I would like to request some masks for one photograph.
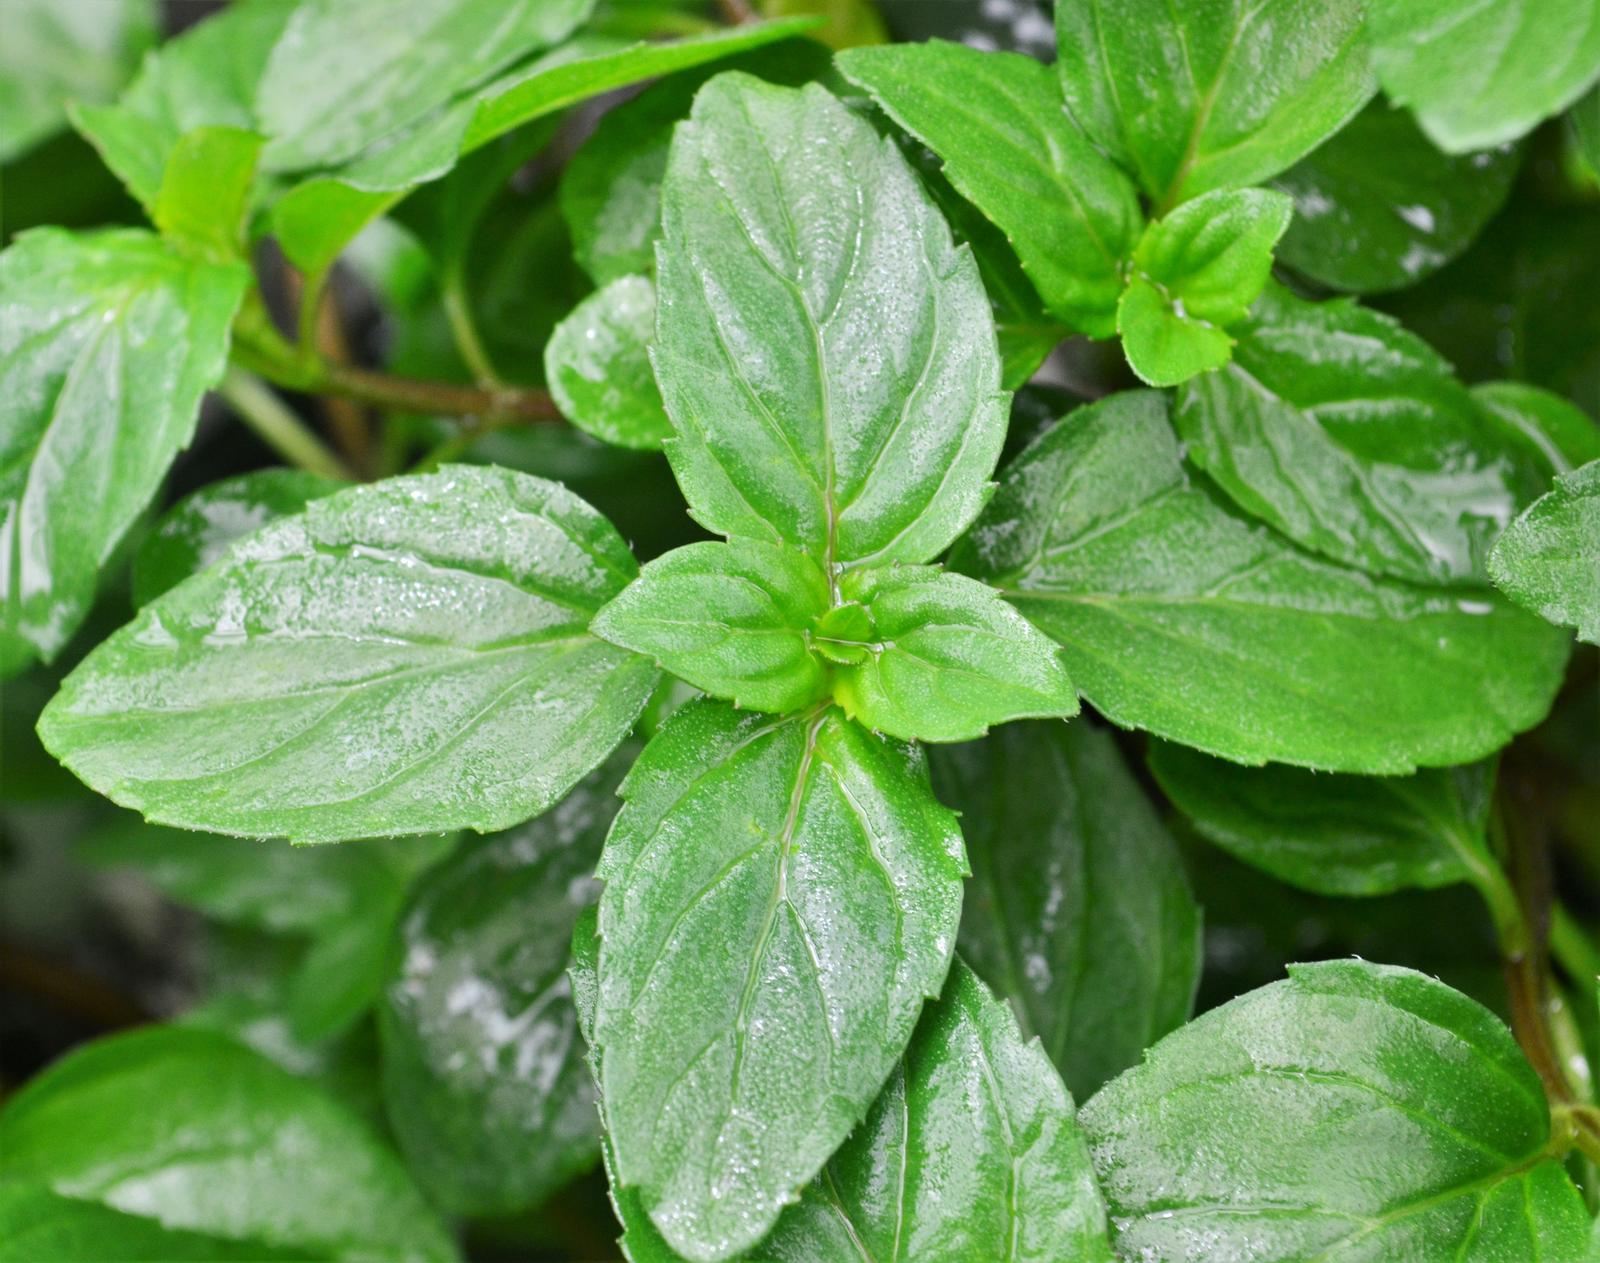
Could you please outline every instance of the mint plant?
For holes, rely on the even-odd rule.
[[[0,251],[0,669],[6,677],[0,897],[23,930],[43,908],[82,908],[81,942],[126,919],[130,870],[192,916],[155,954],[183,967],[126,997],[60,963],[14,971],[28,1004],[74,1004],[106,1033],[39,1068],[0,1109],[0,1260],[626,1258],[634,1261],[1587,1260],[1600,1248],[1597,668],[1600,627],[1600,281],[1599,6],[1402,0],[1056,0],[1053,62],[1021,16],[1010,48],[963,27],[904,43],[905,4],[798,0],[238,0],[163,41],[143,0],[96,26],[78,8],[17,1],[0,52],[0,161],[32,220]]]

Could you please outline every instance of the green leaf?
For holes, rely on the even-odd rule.
[[[793,91],[730,73],[707,83],[675,134],[663,196],[664,237],[658,249],[657,375],[676,434],[665,447],[695,518],[714,532],[785,542],[808,551],[820,564],[921,562],[940,552],[978,512],[1005,434],[1005,404],[990,307],[969,252],[953,247],[947,227],[896,149],[819,86]]]
[[[1461,153],[1515,140],[1544,118],[1562,111],[1584,93],[1600,73],[1600,7],[1595,0],[1498,0],[1490,5],[1474,0],[1432,0],[1427,5],[1408,0],[1365,0],[1374,71],[1393,103],[1413,109],[1423,130],[1446,152]]]
[[[646,565],[637,580],[611,601],[594,620],[591,630],[603,639],[653,658],[660,666],[713,696],[728,698],[740,707],[783,713],[800,709],[827,695],[823,664],[810,652],[808,631],[829,607],[828,580],[812,559],[792,549],[737,538],[729,544],[702,542],[681,547]]]
[[[5,523],[4,565],[0,565],[0,673],[12,672],[32,657],[53,658],[77,629],[93,600],[99,570],[156,493],[173,459],[192,437],[201,395],[224,371],[230,324],[247,282],[245,269],[184,259],[148,232],[125,230],[79,236],[50,227],[25,233],[0,255],[0,292],[6,296],[0,330],[0,503]]]
[[[1461,155],[1442,154],[1406,113],[1376,100],[1318,149],[1272,182],[1295,199],[1295,216],[1277,251],[1280,260],[1325,286],[1360,293],[1382,292],[1412,285],[1461,254],[1504,203],[1521,161],[1517,148],[1507,146]]]
[[[300,0],[272,53],[256,99],[257,114],[271,141],[263,157],[267,169],[281,171],[330,166],[352,158],[373,143],[406,127],[519,59],[559,43],[589,16],[595,0],[422,0],[397,7],[387,0]]]
[[[1374,92],[1357,0],[1062,0],[1057,5],[1058,67],[1068,109],[1091,138],[1116,161],[1135,174],[1161,212],[1209,190],[1258,183],[1288,167],[1338,130]]]
[[[100,1263],[112,1257],[120,1263],[167,1263],[236,1261],[243,1263],[297,1259],[296,1253],[268,1248],[259,1244],[165,1228],[155,1221],[120,1212],[96,1202],[62,1196],[39,1184],[20,1182],[0,1182],[0,1263]]]
[[[972,740],[991,726],[1022,718],[1064,717],[1078,713],[1077,694],[1060,660],[1060,649],[984,584],[928,566],[852,571],[844,577],[841,596],[864,611],[862,623],[835,639],[834,695],[849,717],[895,738],[942,742]],[[826,628],[814,629],[815,647],[825,652]]]
[[[1245,768],[1161,741],[1150,748],[1149,766],[1165,793],[1205,837],[1235,857],[1291,885],[1320,894],[1369,897],[1408,888],[1433,888],[1458,882],[1486,880],[1494,865],[1484,839],[1495,770],[1490,763],[1424,770],[1407,777],[1332,776],[1284,766]]]
[[[1555,393],[1523,382],[1502,381],[1485,383],[1472,387],[1473,398],[1485,409],[1505,425],[1519,433],[1538,449],[1552,473],[1569,473],[1578,467],[1600,458],[1600,426],[1580,408]]]
[[[59,1195],[94,1202],[176,1231],[208,1234],[300,1257],[453,1260],[457,1255],[444,1229],[393,1155],[379,1144],[367,1126],[317,1089],[225,1037],[199,1030],[157,1026],[85,1045],[32,1080],[0,1113],[0,1177],[46,1186]]]
[[[655,285],[645,276],[623,276],[582,301],[556,329],[544,352],[545,377],[559,409],[574,425],[604,441],[629,448],[659,449],[672,432],[647,352],[655,330]]]
[[[1283,193],[1256,188],[1213,191],[1199,196],[1147,226],[1132,256],[1133,270],[1118,307],[1117,324],[1130,365],[1150,385],[1171,386],[1229,362],[1234,340],[1223,331],[1243,320],[1270,276],[1274,247],[1289,224],[1293,202]]]
[[[782,719],[740,715],[723,703],[699,702],[676,712],[654,737],[623,785],[624,801],[601,862],[599,997],[595,1028],[604,1103],[620,1185],[633,1189],[673,1248],[697,1261],[727,1258],[757,1242],[864,1115],[905,1047],[925,997],[939,993],[954,947],[965,863],[955,819],[934,798],[916,750],[871,736],[830,709]]]
[[[979,743],[933,751],[936,790],[961,816],[973,871],[964,907],[960,939],[961,954],[1017,1009],[1025,1035],[1039,1038],[1075,1096],[1085,1099],[1112,1077],[1138,1062],[1144,1049],[1189,1018],[1201,967],[1201,918],[1174,844],[1106,733],[1081,720],[1071,724],[1038,723],[1006,726]]]
[[[4,42],[0,42],[0,162],[10,162],[56,132],[64,124],[64,103],[70,99],[90,103],[114,96],[159,32],[154,0],[122,0],[108,4],[63,3],[59,0],[7,0]]]
[[[1186,473],[1159,393],[1128,392],[1072,414],[1034,442],[1004,473],[999,493],[952,558],[952,565],[998,585],[1025,616],[1064,645],[1068,667],[1084,696],[1111,720],[1242,762],[1279,761],[1337,771],[1395,773],[1482,758],[1546,715],[1568,656],[1562,637],[1486,590],[1457,594],[1378,579],[1301,554],[1279,536],[1232,513]]]
[[[1007,235],[1048,309],[1077,331],[1105,338],[1114,331],[1117,299],[1122,287],[1122,263],[1132,250],[1143,222],[1135,190],[1126,175],[1100,154],[1063,108],[1060,89],[1050,68],[1023,54],[989,52],[937,40],[923,44],[854,49],[838,55],[838,65],[847,77],[868,91],[891,118],[938,154],[949,182]]]
[[[192,493],[166,511],[140,543],[133,560],[133,594],[135,605],[146,605],[184,579],[203,570],[221,558],[233,543],[279,518],[300,512],[308,502],[339,491],[343,484],[313,473],[278,467],[225,478]]]
[[[1577,146],[1596,178],[1600,180],[1600,84],[1597,84],[1572,107],[1567,116]]]
[[[1238,334],[1232,365],[1186,384],[1179,394],[1174,418],[1191,457],[1239,506],[1306,547],[1345,564],[1412,581],[1484,583],[1486,554],[1505,523],[1537,494],[1547,476],[1530,444],[1483,414],[1440,356],[1388,317],[1359,307],[1351,300],[1309,303],[1270,285]]]
[[[313,841],[512,826],[549,807],[618,744],[641,710],[656,680],[652,665],[589,636],[587,622],[634,575],[634,561],[611,525],[567,490],[536,478],[487,467],[449,467],[434,474],[393,479],[313,502],[301,515],[271,523],[207,570],[159,598],[79,664],[40,720],[45,745],[89,785],[157,822],[218,832]]]
[[[76,105],[70,110],[74,124],[147,210],[154,211],[170,156],[181,138],[196,129],[218,127],[256,131],[254,97],[268,58],[295,6],[278,0],[238,0],[150,54],[132,85],[112,106]]]
[[[1490,572],[1496,585],[1522,605],[1555,624],[1576,628],[1579,639],[1600,644],[1600,459],[1556,479],[1555,486],[1513,522],[1495,546],[1490,558]]]
[[[1154,1046],[1144,1064],[1111,1083],[1080,1114],[1110,1208],[1119,1256],[1188,1263],[1247,1258],[1257,1263],[1344,1259],[1450,1258],[1466,1263],[1584,1257],[1590,1226],[1583,1200],[1550,1148],[1550,1112],[1539,1080],[1500,1021],[1475,1002],[1421,973],[1356,960],[1290,966],[1290,976],[1213,1010]]]
[[[469,842],[420,881],[401,922],[401,958],[380,1010],[383,1090],[390,1122],[413,1173],[439,1204],[452,1213],[473,1216],[506,1216],[536,1205],[565,1180],[593,1165],[599,1147],[595,1093],[579,1035],[566,972],[574,922],[599,892],[590,877],[617,804],[613,793],[635,750],[626,746],[544,816],[501,834]]]

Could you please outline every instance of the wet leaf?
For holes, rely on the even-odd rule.
[[[0,1185],[0,1263],[37,1263],[45,1258],[54,1263],[97,1263],[111,1256],[123,1263],[181,1263],[185,1261],[258,1263],[299,1258],[295,1251],[274,1249],[260,1244],[165,1228],[154,1220],[123,1213],[98,1202],[62,1196],[41,1184],[9,1181]]]
[[[1490,570],[1496,584],[1517,602],[1553,623],[1576,628],[1579,639],[1600,644],[1600,463],[1598,459],[1556,479],[1555,486],[1525,511],[1498,541],[1490,558]]]
[[[1480,384],[1471,390],[1478,404],[1507,426],[1523,436],[1540,451],[1551,473],[1569,473],[1578,467],[1600,458],[1600,426],[1580,408],[1553,392],[1521,382],[1501,381]]]
[[[654,284],[645,276],[622,276],[583,300],[557,327],[544,352],[545,376],[559,409],[575,426],[609,443],[632,448],[659,449],[672,432],[649,359],[649,346],[654,334],[656,309]]]

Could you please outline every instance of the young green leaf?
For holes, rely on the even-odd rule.
[[[642,709],[657,676],[649,662],[590,637],[587,622],[634,575],[634,561],[614,529],[584,502],[553,483],[495,468],[455,467],[342,492],[265,527],[206,571],[163,595],[96,650],[69,676],[39,724],[46,746],[91,786],[158,822],[211,831],[312,841],[511,826],[549,807],[617,745]]]
[[[1359,0],[1136,0],[1060,0],[1056,7],[1058,67],[1068,109],[1092,139],[1115,160],[1134,173],[1161,213],[1208,190],[1257,183],[1284,170],[1339,129],[1373,94]]]
[[[939,993],[954,946],[965,866],[959,829],[929,789],[925,765],[913,749],[873,737],[831,709],[785,718],[740,715],[724,704],[700,701],[675,713],[653,739],[623,785],[624,800],[601,861],[599,997],[595,1028],[605,1111],[620,1185],[635,1190],[657,1227],[679,1252],[696,1261],[725,1259],[755,1244],[865,1114],[906,1045],[925,997]]]
[[[1600,459],[1556,479],[1555,486],[1514,521],[1498,541],[1490,557],[1490,572],[1496,585],[1520,604],[1553,623],[1576,628],[1579,639],[1600,644]]]
[[[253,133],[228,127],[202,127],[180,137],[168,157],[153,212],[154,221],[164,237],[200,257],[221,263],[245,257],[245,233],[261,138]]]
[[[1265,189],[1214,190],[1185,203],[1164,218],[1148,224],[1133,254],[1131,275],[1117,309],[1117,325],[1128,361],[1140,378],[1150,385],[1171,386],[1229,362],[1234,341],[1224,330],[1243,320],[1269,278],[1274,247],[1291,220],[1292,202],[1286,195]]]
[[[845,76],[866,90],[892,119],[938,154],[949,182],[1007,235],[1048,309],[1074,329],[1098,338],[1113,333],[1123,262],[1132,250],[1142,223],[1136,192],[1128,177],[1096,149],[1063,108],[1060,89],[1050,68],[1021,54],[990,52],[937,40],[922,44],[852,49],[836,58]]]
[[[1006,415],[992,317],[971,253],[953,247],[948,228],[897,150],[819,86],[793,91],[729,73],[707,83],[675,134],[663,196],[664,237],[658,248],[657,377],[676,432],[665,448],[696,519],[719,533],[786,542],[810,553],[820,564],[922,562],[940,552],[979,511],[1003,440]]]
[[[1421,583],[1484,583],[1487,551],[1506,522],[1538,494],[1547,476],[1530,444],[1483,414],[1440,356],[1390,318],[1342,300],[1314,304],[1270,285],[1237,335],[1233,363],[1223,371],[1196,379],[1180,390],[1174,417],[1191,457],[1238,505],[1302,546],[1349,565]]]
[[[1106,733],[1083,722],[1008,725],[978,743],[931,752],[936,790],[961,816],[973,871],[962,913],[961,954],[1014,1004],[1026,1034],[1038,1037],[1075,1096],[1084,1100],[1114,1075],[1138,1063],[1142,1050],[1189,1018],[1201,967],[1201,919],[1175,846]]]
[[[593,1083],[579,1039],[566,971],[574,921],[599,893],[590,877],[616,807],[615,789],[635,750],[625,746],[547,814],[505,833],[469,842],[421,880],[400,923],[401,959],[380,1009],[383,1091],[389,1119],[412,1172],[440,1205],[453,1213],[474,1216],[510,1215],[536,1205],[562,1182],[593,1164],[599,1143]]]
[[[1505,425],[1520,434],[1539,450],[1552,474],[1565,474],[1600,457],[1600,425],[1580,408],[1554,392],[1518,381],[1485,382],[1473,387],[1471,393],[1478,404]]]
[[[1205,837],[1235,857],[1285,882],[1316,893],[1343,896],[1373,896],[1408,888],[1431,888],[1459,882],[1491,880],[1495,862],[1486,850],[1485,831],[1495,769],[1487,763],[1421,771],[1408,777],[1368,777],[1315,773],[1291,767],[1244,768],[1171,743],[1157,742],[1151,748],[1148,765],[1167,795]]]
[[[1144,1063],[1104,1088],[1080,1113],[1111,1213],[1119,1256],[1187,1263],[1239,1258],[1268,1263],[1341,1258],[1451,1258],[1465,1263],[1584,1257],[1590,1226],[1586,1206],[1550,1145],[1550,1112],[1540,1081],[1499,1019],[1475,1002],[1421,973],[1358,961],[1290,966],[1290,977],[1216,1008],[1153,1047]]]
[[[344,484],[305,471],[277,467],[221,479],[189,495],[165,512],[139,545],[133,560],[133,597],[136,605],[146,605],[183,580],[217,562],[233,543],[277,519],[300,512],[310,501],[338,492]]]
[[[262,1248],[254,1257],[376,1257],[425,1263],[454,1260],[456,1252],[442,1225],[392,1153],[381,1146],[367,1125],[312,1085],[296,1078],[230,1039],[201,1030],[169,1027],[140,1030],[87,1045],[35,1078],[0,1111],[0,1179],[25,1181],[181,1232],[206,1234]]]
[[[729,543],[698,542],[675,550],[645,566],[639,577],[600,611],[591,626],[597,636],[650,657],[667,670],[713,696],[731,699],[737,706],[780,713],[801,709],[827,695],[823,663],[809,651],[808,632],[829,606],[828,580],[812,559],[792,549],[737,538]]]
[[[644,275],[619,277],[584,300],[557,327],[544,352],[545,377],[560,411],[577,427],[609,443],[632,448],[659,449],[672,432],[649,359],[648,346],[655,332],[655,285]]]
[[[1025,616],[1064,645],[1068,667],[1084,696],[1109,718],[1243,763],[1278,761],[1331,770],[1385,774],[1482,758],[1546,715],[1568,652],[1561,636],[1486,590],[1459,594],[1373,578],[1302,554],[1272,532],[1238,517],[1185,473],[1161,394],[1130,391],[1072,414],[1034,442],[1005,472],[993,503],[952,556],[953,565],[999,586]]]
[[[1446,152],[1463,153],[1518,139],[1544,118],[1562,111],[1583,93],[1600,73],[1600,6],[1593,0],[1436,0],[1424,5],[1411,0],[1366,0],[1368,33],[1376,75],[1393,103],[1413,109],[1423,130]]]
[[[830,639],[824,627],[813,628],[812,644],[835,660],[833,694],[848,716],[876,731],[906,740],[965,741],[983,735],[990,726],[1022,718],[1065,717],[1078,713],[1078,698],[1055,643],[1031,625],[988,586],[929,565],[850,571],[843,580],[841,597],[862,610],[861,625]]]
[[[1295,216],[1277,251],[1280,260],[1323,285],[1359,293],[1383,292],[1414,284],[1462,253],[1505,201],[1521,161],[1519,150],[1509,145],[1463,155],[1442,154],[1407,114],[1380,100],[1370,105],[1318,149],[1272,182],[1295,199]]]
[[[76,630],[94,597],[99,570],[158,489],[171,463],[193,434],[201,396],[223,373],[231,323],[248,279],[243,268],[186,259],[145,231],[123,230],[80,236],[48,227],[23,234],[0,257],[4,320],[0,320],[0,499],[5,555],[0,568],[0,674],[13,672],[34,656],[52,660]]]
[[[1587,93],[1568,111],[1567,118],[1576,146],[1596,177],[1600,179],[1600,82]]]

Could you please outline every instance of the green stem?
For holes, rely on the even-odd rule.
[[[259,377],[231,364],[216,390],[233,408],[244,422],[289,463],[305,471],[340,480],[354,481],[352,473],[342,462]]]
[[[442,302],[456,346],[469,370],[479,385],[494,390],[503,390],[503,384],[498,376],[474,322],[459,269],[452,269],[444,281],[441,292]]]
[[[1558,903],[1553,906],[1549,944],[1553,956],[1576,984],[1587,991],[1600,976],[1600,947],[1589,933],[1564,906]]]

